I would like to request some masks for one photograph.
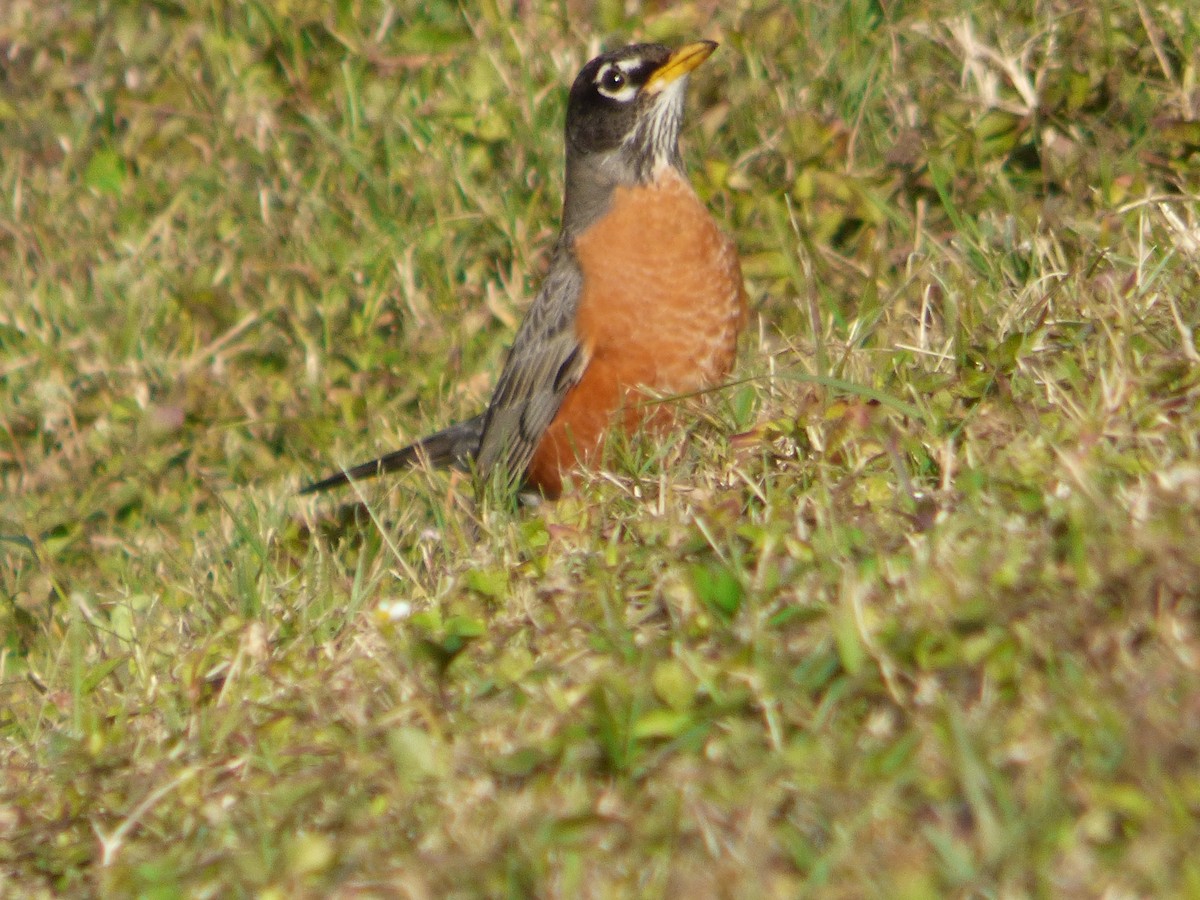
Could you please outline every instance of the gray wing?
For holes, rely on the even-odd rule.
[[[568,390],[578,382],[588,362],[586,350],[580,345],[575,330],[575,319],[582,289],[582,276],[569,249],[560,243],[542,288],[521,324],[485,415],[476,463],[480,473],[486,477],[498,468],[511,481],[516,481],[525,473],[538,443],[557,412]]]

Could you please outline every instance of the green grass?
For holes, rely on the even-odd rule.
[[[626,19],[626,3],[518,4],[252,2],[6,2],[0,21],[0,887],[4,896],[484,896],[1159,897],[1200,895],[1200,217],[1200,134],[1195,123],[1200,21],[1187,3],[946,3],[662,4]],[[663,443],[614,447],[606,473],[579,476],[561,503],[516,513],[439,474],[412,473],[312,501],[293,495],[305,479],[387,449],[482,407],[555,237],[565,90],[579,65],[602,44],[701,37],[723,42],[694,80],[684,152],[698,189],[740,244],[753,311],[735,383],[698,406],[698,426]]]

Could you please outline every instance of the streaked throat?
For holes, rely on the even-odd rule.
[[[653,97],[652,104],[645,112],[637,125],[624,142],[625,152],[633,162],[636,176],[640,182],[651,182],[669,165],[682,171],[682,161],[678,141],[682,123],[688,77],[684,76],[674,81]]]

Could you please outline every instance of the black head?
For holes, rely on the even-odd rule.
[[[564,199],[563,233],[568,236],[583,229],[607,208],[616,186],[650,182],[667,165],[683,170],[678,144],[688,75],[710,55],[717,45],[709,40],[689,44],[674,51],[659,44],[636,44],[607,53],[587,63],[574,81],[569,95],[566,126],[566,195]]]
[[[710,55],[717,45],[709,40],[687,45],[676,51],[660,44],[634,44],[599,56],[585,65],[575,80],[569,95],[566,126],[568,153],[595,153],[616,149],[626,142],[665,105],[674,108],[675,128],[672,134],[663,133],[657,136],[672,143],[678,137],[678,119],[682,109],[682,89],[687,75]]]

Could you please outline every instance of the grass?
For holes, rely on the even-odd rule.
[[[795,896],[852,897],[1193,896],[1200,893],[1200,553],[1200,208],[1196,87],[1200,21],[1186,4],[771,3],[650,5],[620,4],[213,2],[7,2],[0,26],[0,892],[8,896]],[[579,476],[561,503],[516,513],[439,474],[412,473],[311,502],[293,495],[299,483],[480,409],[546,261],[559,214],[564,88],[590,53],[629,38],[723,42],[694,80],[684,152],[698,189],[738,241],[754,310],[735,384],[698,404],[699,425],[661,444],[615,447],[606,472]]]

